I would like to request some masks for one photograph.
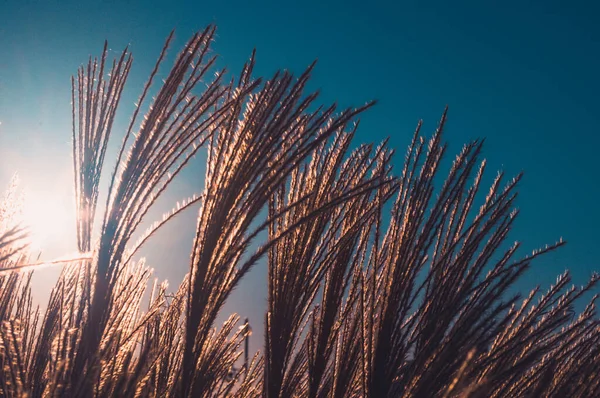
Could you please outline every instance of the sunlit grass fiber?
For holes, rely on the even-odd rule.
[[[446,172],[440,168],[447,149],[442,136],[447,111],[430,139],[422,136],[419,123],[400,169],[392,170],[393,152],[386,143],[352,146],[359,115],[373,104],[340,110],[334,106],[317,106],[317,93],[304,93],[313,65],[298,77],[280,71],[268,80],[253,77],[254,53],[234,80],[225,80],[225,70],[214,71],[216,58],[210,50],[216,29],[211,25],[188,40],[163,83],[155,82],[173,37],[169,37],[139,99],[110,172],[106,203],[99,206],[100,182],[116,111],[134,60],[127,50],[114,60],[107,60],[107,45],[99,59],[89,59],[72,80],[72,142],[78,255],[61,261],[62,271],[43,313],[33,305],[30,283],[36,262],[28,256],[26,232],[20,227],[15,183],[0,205],[0,395],[8,397],[108,397],[112,396],[191,397],[585,397],[600,396],[600,324],[595,312],[595,296],[580,315],[574,312],[574,303],[599,281],[595,274],[583,288],[571,287],[568,272],[543,294],[536,289],[524,297],[509,292],[535,258],[562,245],[562,241],[522,258],[516,258],[518,244],[509,245],[507,240],[516,215],[515,202],[520,176],[507,180],[501,172],[485,193],[481,185],[486,162],[481,160],[482,140],[466,144]],[[187,276],[172,293],[165,283],[150,283],[151,270],[134,256],[142,245],[175,216],[195,203],[200,206]],[[234,313],[222,326],[215,321],[233,289],[260,260],[268,266],[268,284],[264,347],[241,368],[236,367],[247,331]],[[199,149],[207,153],[205,187],[144,232],[138,230],[152,207]]]

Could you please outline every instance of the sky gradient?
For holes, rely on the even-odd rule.
[[[310,88],[322,90],[321,103],[339,102],[341,106],[358,105],[375,98],[379,104],[363,116],[356,142],[379,142],[389,136],[391,146],[397,149],[396,171],[418,120],[423,119],[426,134],[433,132],[446,103],[450,109],[445,138],[450,144],[448,160],[470,139],[485,137],[484,157],[488,160],[487,182],[502,168],[511,177],[524,170],[518,203],[521,212],[511,239],[521,241],[527,252],[563,237],[568,245],[538,261],[518,286],[529,288],[539,283],[547,287],[568,267],[576,284],[583,284],[594,270],[600,271],[599,228],[600,224],[598,162],[600,107],[600,29],[594,20],[600,9],[593,1],[411,2],[306,1],[301,3],[245,1],[207,2],[97,1],[93,2],[0,0],[0,188],[4,188],[14,171],[19,173],[24,189],[37,196],[59,198],[67,209],[72,190],[70,147],[70,77],[89,55],[98,55],[106,38],[113,57],[129,44],[135,60],[113,133],[112,152],[120,143],[130,112],[170,30],[176,29],[176,39],[171,51],[172,56],[192,33],[213,22],[219,27],[213,49],[221,56],[219,63],[236,73],[253,49],[257,48],[256,76],[270,76],[276,69],[287,68],[298,74],[317,57],[318,62]],[[148,260],[160,279],[168,278],[174,288],[187,270],[196,213],[189,212],[170,227],[176,233],[154,240],[147,250]],[[264,261],[243,281],[224,310],[256,319],[255,329],[260,337],[266,294]],[[154,218],[181,198],[203,189],[202,156],[163,199]],[[104,175],[113,168],[109,152]],[[43,283],[36,285],[44,293]]]

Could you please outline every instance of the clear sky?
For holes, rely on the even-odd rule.
[[[510,176],[525,170],[518,205],[522,212],[511,239],[522,241],[528,251],[563,237],[569,244],[539,261],[520,284],[528,288],[538,283],[547,287],[564,268],[571,268],[576,284],[583,284],[593,270],[600,271],[600,227],[598,160],[600,109],[600,28],[595,20],[600,11],[599,3],[592,1],[463,1],[445,2],[417,1],[306,1],[302,2],[224,1],[66,1],[0,0],[0,187],[4,187],[13,172],[19,172],[24,188],[37,197],[52,198],[54,208],[68,207],[72,188],[70,148],[70,77],[90,54],[99,55],[105,38],[116,53],[129,44],[135,61],[114,132],[113,148],[119,144],[133,104],[170,30],[176,29],[175,51],[194,31],[216,22],[219,34],[213,48],[221,57],[221,63],[237,72],[254,47],[258,48],[256,75],[269,75],[281,67],[300,73],[315,57],[319,60],[311,87],[322,89],[322,102],[338,101],[343,107],[376,98],[380,104],[365,114],[356,140],[378,142],[390,135],[398,166],[418,119],[424,119],[424,132],[432,132],[446,103],[450,108],[446,135],[452,156],[468,139],[487,137],[484,155],[489,161],[488,178],[503,168]],[[172,225],[172,233],[151,242],[147,258],[160,278],[168,278],[175,287],[187,268],[195,215],[192,211]],[[247,277],[225,308],[255,319],[255,329],[260,332],[266,295],[264,262]],[[201,159],[166,196],[161,211],[179,198],[202,190]]]

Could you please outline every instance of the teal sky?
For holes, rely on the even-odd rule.
[[[338,101],[343,106],[362,104],[374,98],[380,103],[364,115],[356,141],[378,142],[388,136],[397,151],[397,170],[417,121],[424,118],[424,132],[432,132],[446,103],[450,108],[446,136],[452,157],[467,140],[485,136],[489,179],[501,168],[511,175],[525,171],[518,202],[521,214],[511,239],[520,240],[528,251],[563,237],[569,245],[539,261],[520,284],[528,288],[538,283],[547,286],[566,268],[571,268],[576,284],[583,284],[593,270],[600,271],[600,212],[597,200],[600,193],[598,157],[600,114],[600,28],[595,20],[600,11],[600,5],[592,1],[481,1],[459,2],[345,1],[264,2],[258,1],[166,2],[115,0],[93,2],[0,0],[0,187],[4,187],[13,172],[19,172],[23,184],[33,195],[58,197],[67,202],[72,192],[70,148],[70,77],[90,54],[99,55],[105,38],[115,54],[129,44],[135,61],[114,132],[113,148],[119,144],[129,113],[169,31],[177,29],[172,55],[194,31],[214,22],[219,27],[214,49],[235,74],[254,47],[258,49],[256,75],[269,75],[281,67],[300,73],[315,57],[319,60],[310,88],[322,90],[322,102]],[[168,278],[175,287],[187,268],[195,215],[192,211],[171,226],[172,233],[153,241],[146,253],[159,278]],[[264,263],[247,277],[225,308],[256,320],[255,330],[260,331],[266,295]],[[197,174],[201,158],[161,202],[161,212],[178,199],[202,189],[203,174]],[[57,244],[45,252],[58,254]]]

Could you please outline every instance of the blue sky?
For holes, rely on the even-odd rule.
[[[598,195],[600,191],[598,162],[600,90],[600,29],[594,21],[600,10],[594,1],[484,1],[457,2],[345,1],[264,2],[258,1],[199,2],[105,1],[91,2],[2,0],[0,4],[0,181],[2,188],[15,170],[20,174],[23,185],[36,195],[68,198],[71,193],[70,126],[70,77],[90,54],[98,55],[106,38],[115,54],[129,44],[135,61],[114,132],[113,148],[120,143],[123,126],[168,33],[175,27],[177,37],[172,53],[195,31],[216,22],[219,34],[213,48],[221,57],[221,63],[236,72],[255,46],[258,50],[256,75],[269,75],[281,67],[300,73],[315,57],[319,60],[310,88],[321,89],[323,103],[337,101],[344,107],[376,98],[380,103],[364,115],[356,141],[378,142],[389,136],[397,152],[398,167],[417,121],[424,118],[424,132],[432,132],[446,103],[451,108],[445,137],[453,154],[468,140],[485,136],[489,179],[501,168],[510,176],[525,170],[518,203],[521,214],[511,239],[520,240],[528,251],[563,237],[569,245],[539,261],[520,284],[525,288],[540,283],[547,287],[566,267],[572,270],[576,284],[583,284],[593,270],[600,271]],[[160,278],[169,278],[175,287],[187,268],[195,214],[189,213],[172,226],[182,238],[154,240],[148,251],[149,261]],[[262,323],[265,272],[262,264],[242,284],[224,311],[235,310]],[[162,204],[161,212],[180,197],[201,191],[203,175],[196,175],[202,158],[168,194]]]

